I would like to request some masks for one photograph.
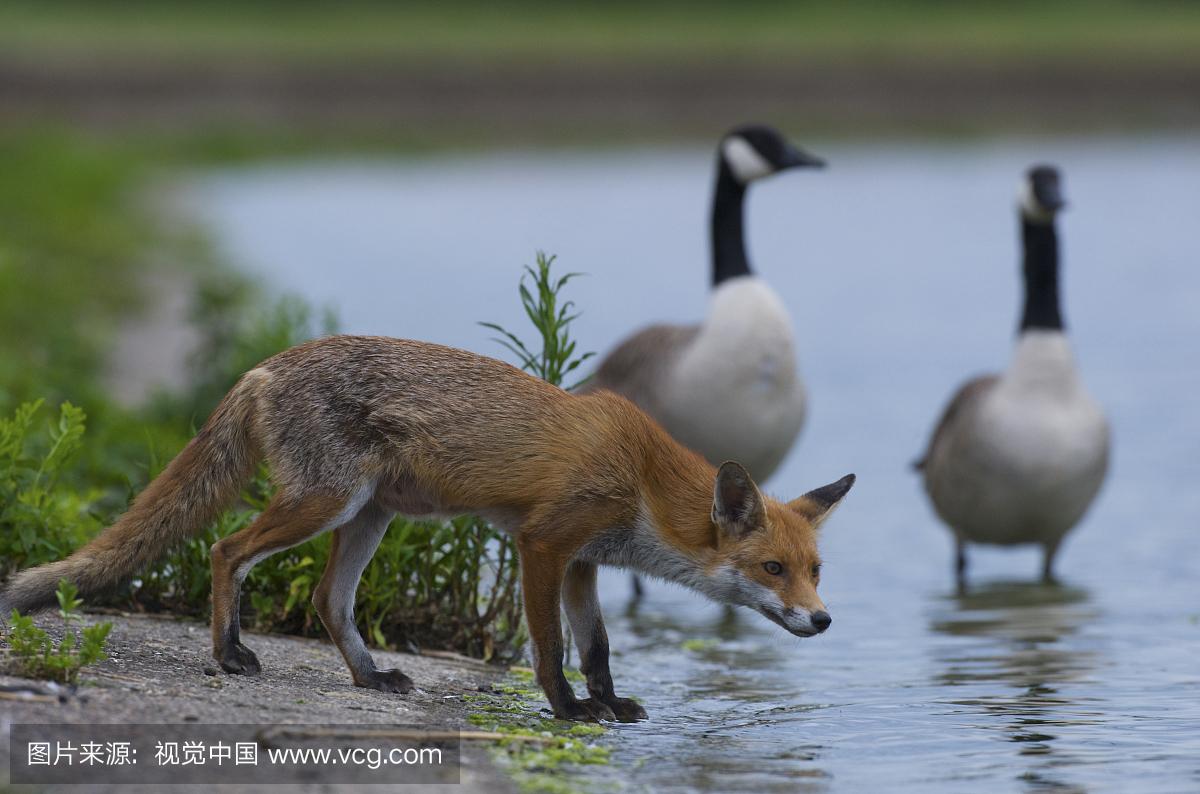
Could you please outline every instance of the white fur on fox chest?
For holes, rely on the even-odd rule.
[[[936,463],[939,485],[933,495],[940,514],[969,540],[987,543],[1055,542],[1077,523],[1101,487],[1107,467],[1109,435],[1107,421],[1078,378],[1066,337],[1059,331],[1034,330],[1022,334],[1008,371],[981,401]]]
[[[665,377],[660,419],[671,435],[714,462],[738,460],[759,480],[770,475],[790,448],[803,423],[806,397],[797,373],[795,349],[789,314],[774,291],[756,276],[744,276],[725,281],[713,290],[709,314],[696,338]]]

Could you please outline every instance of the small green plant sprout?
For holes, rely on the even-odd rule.
[[[498,324],[483,322],[479,324],[502,335],[493,339],[503,345],[520,359],[522,368],[554,385],[572,390],[583,384],[583,379],[569,386],[564,385],[565,378],[596,353],[590,351],[575,357],[577,344],[569,335],[569,324],[579,317],[579,313],[572,314],[574,301],[559,302],[562,290],[570,280],[582,274],[570,273],[554,278],[550,273],[556,257],[540,251],[536,253],[536,269],[527,265],[519,283],[519,292],[525,312],[542,338],[542,349],[535,355],[517,335]],[[526,277],[531,277],[536,296],[526,283]]]
[[[48,680],[70,684],[76,684],[81,668],[106,659],[105,645],[113,624],[106,622],[84,627],[77,633],[72,623],[79,619],[78,610],[83,601],[77,597],[77,587],[63,578],[59,583],[57,594],[60,615],[64,625],[63,637],[56,647],[49,633],[34,624],[31,617],[21,615],[15,610],[11,613],[8,640],[11,650],[10,665],[14,673],[23,677]]]

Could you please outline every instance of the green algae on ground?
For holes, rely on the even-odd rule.
[[[681,645],[682,649],[691,652],[702,652],[713,648],[719,645],[719,640],[708,638],[701,638],[699,639],[693,639],[685,640]]]
[[[511,669],[506,679],[494,685],[492,693],[470,694],[462,698],[474,708],[467,721],[479,729],[511,737],[498,739],[492,755],[524,793],[559,794],[578,791],[585,785],[577,767],[609,764],[610,748],[593,743],[608,731],[600,724],[571,722],[541,715],[544,695],[533,683],[533,670],[517,667]],[[577,670],[566,671],[568,679],[582,680]]]
[[[531,668],[520,666],[510,666],[509,670],[510,678],[527,683],[534,684],[535,680],[535,676],[534,672]],[[563,670],[564,677],[569,681],[576,683],[583,683],[585,679],[584,675],[575,667],[564,665]]]

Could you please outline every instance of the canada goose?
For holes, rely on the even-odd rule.
[[[1043,579],[1052,582],[1054,557],[1065,534],[1080,520],[1099,490],[1106,474],[1109,450],[1109,427],[1099,405],[1088,395],[1077,372],[1060,311],[1056,215],[1065,205],[1057,169],[1043,165],[1029,169],[1023,181],[1020,214],[1024,254],[1025,303],[1015,350],[1007,370],[1003,374],[978,377],[965,383],[951,400],[934,431],[924,457],[913,465],[924,473],[924,483],[936,511],[956,537],[956,567],[959,586],[965,583],[965,543],[970,542],[1004,545],[1035,543],[1044,547]]]
[[[796,439],[805,417],[805,391],[799,377],[790,318],[779,296],[751,271],[744,244],[743,203],[749,183],[788,168],[824,166],[823,161],[798,149],[771,127],[746,124],[724,135],[718,147],[711,220],[712,270],[713,289],[707,316],[699,326],[654,325],[643,329],[624,340],[601,361],[586,389],[610,389],[633,400],[678,440],[717,464],[730,459],[740,463],[761,483],[774,472]]]

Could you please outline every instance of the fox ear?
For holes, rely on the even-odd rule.
[[[762,495],[744,467],[734,461],[727,461],[721,465],[716,476],[712,512],[712,520],[726,532],[736,537],[741,537],[762,527],[765,520],[765,507]]]
[[[855,474],[849,474],[834,482],[812,490],[788,503],[788,507],[808,519],[815,525],[824,520],[840,502],[856,481]]]

